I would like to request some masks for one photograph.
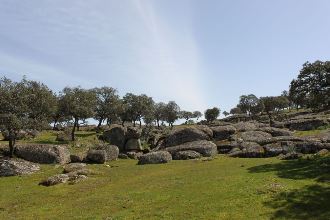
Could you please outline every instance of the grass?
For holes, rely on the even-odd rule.
[[[329,159],[321,158],[314,160],[290,161],[281,161],[275,158],[231,158],[223,156],[219,156],[211,161],[173,161],[167,164],[155,165],[136,165],[136,160],[120,160],[107,163],[110,167],[103,165],[87,165],[90,169],[97,172],[84,181],[73,185],[65,184],[49,187],[38,186],[39,181],[51,175],[62,172],[62,168],[50,165],[43,165],[41,171],[29,176],[1,178],[0,185],[0,219],[330,219],[330,191],[329,176],[325,175],[329,170]]]
[[[328,126],[322,126],[314,130],[302,131],[295,131],[294,135],[301,137],[318,137],[323,135],[324,134],[325,134],[330,131],[330,125],[326,125]]]
[[[330,157],[289,161],[281,161],[276,158],[231,158],[219,155],[212,161],[193,160],[189,161],[173,161],[169,164],[136,166],[137,160],[119,160],[107,163],[107,165],[87,165],[94,172],[88,179],[74,185],[64,184],[46,188],[38,185],[40,181],[52,175],[61,173],[63,169],[57,165],[42,165],[40,172],[28,176],[0,178],[0,219],[330,219]],[[84,151],[96,141],[96,132],[76,132],[77,141],[65,143],[73,153]],[[33,140],[23,140],[18,143],[64,144],[56,141],[56,131],[43,132]],[[296,135],[320,135],[327,131],[320,129],[301,133],[296,131]]]

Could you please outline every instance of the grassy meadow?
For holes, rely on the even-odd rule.
[[[184,161],[173,161],[167,164],[151,165],[138,165],[136,160],[119,160],[100,165],[87,165],[92,172],[89,178],[73,185],[67,184],[61,184],[50,187],[38,186],[40,181],[52,175],[61,173],[64,169],[59,165],[41,165],[41,171],[29,176],[6,177],[0,179],[0,219],[330,219],[330,161],[329,157],[288,161],[282,161],[276,158],[231,158],[223,155],[219,155],[211,161],[196,160]],[[82,132],[77,132],[77,141],[66,143],[72,152],[80,152],[85,150],[95,142],[96,136],[94,132]],[[43,131],[36,139],[18,141],[22,143],[59,144],[56,140],[56,132]],[[298,133],[300,137],[311,133]],[[3,147],[6,142],[1,142]]]

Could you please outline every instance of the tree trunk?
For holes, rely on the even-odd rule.
[[[74,141],[75,141],[75,130],[78,123],[78,121],[75,117],[73,127],[71,135],[71,140]]]
[[[12,157],[14,156],[14,149],[15,145],[13,140],[11,137],[9,140],[9,156]]]
[[[102,117],[99,121],[98,126],[97,124],[97,128],[100,128],[102,124],[103,120],[103,119]]]
[[[136,125],[136,121],[133,121],[133,127],[137,126]]]
[[[57,120],[54,120],[53,130],[57,129],[56,128],[57,122]]]
[[[139,125],[140,129],[142,127],[142,123],[140,118],[139,120]]]
[[[157,121],[157,127],[159,128],[160,127],[159,122],[159,120],[155,120]]]

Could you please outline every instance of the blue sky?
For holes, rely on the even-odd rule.
[[[91,1],[71,0],[0,0],[0,74],[18,81],[24,75],[31,79],[42,81],[56,92],[67,86],[82,86],[88,88],[99,86],[111,86],[118,89],[121,96],[130,91],[137,94],[145,93],[151,96],[157,101],[175,100],[183,109],[204,111],[208,107],[218,106],[223,110],[228,110],[237,104],[239,95],[253,93],[258,96],[279,95],[283,89],[287,89],[290,82],[299,72],[303,63],[307,61],[329,60],[330,52],[330,0],[276,0],[271,1],[257,0],[190,0],[95,0]]]

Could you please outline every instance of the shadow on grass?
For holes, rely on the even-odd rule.
[[[276,210],[271,219],[305,219],[303,220],[311,219],[326,220],[330,219],[330,187],[323,186],[319,185],[310,185],[297,190],[293,190],[289,192],[283,192],[276,195],[271,201],[265,202],[265,205],[274,208]]]
[[[275,172],[280,178],[284,178],[296,180],[309,179],[313,179],[320,183],[318,184],[309,185],[300,189],[296,189],[279,193],[275,195],[270,201],[265,202],[266,206],[276,209],[276,210],[273,214],[272,219],[330,219],[330,157],[324,157],[307,160],[308,159],[284,161],[279,163],[256,166],[248,169],[250,173]]]
[[[330,156],[327,157],[324,157],[312,159],[308,159],[294,160],[284,161],[280,163],[268,164],[252,167],[248,169],[250,173],[272,172],[276,172],[277,175],[281,178],[293,179],[297,180],[304,179],[314,179],[320,182],[330,182]]]

